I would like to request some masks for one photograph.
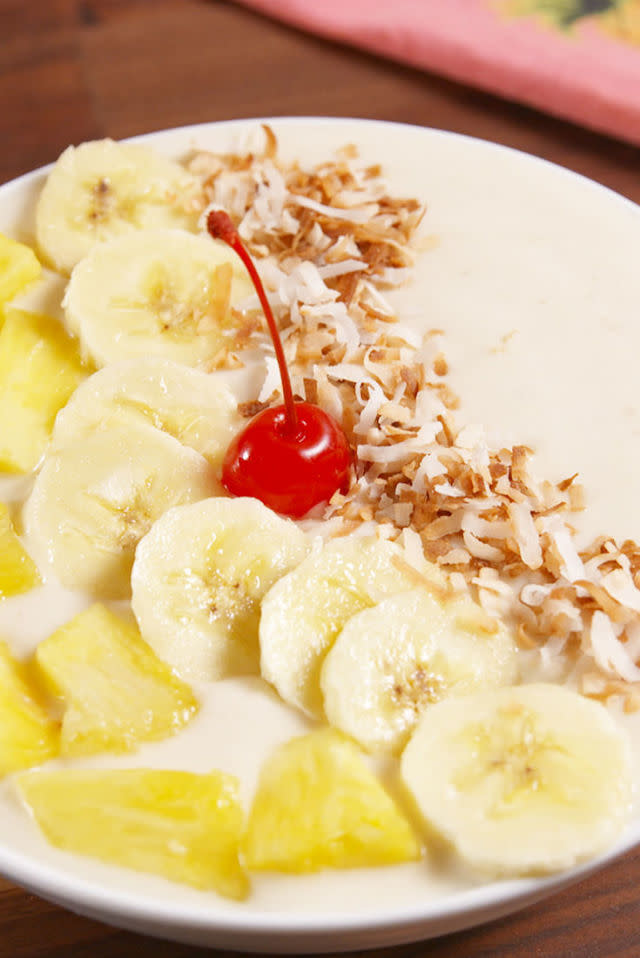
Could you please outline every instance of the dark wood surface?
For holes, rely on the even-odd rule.
[[[395,120],[463,132],[522,149],[574,169],[640,202],[640,150],[439,78],[296,32],[231,3],[199,0],[0,0],[0,183],[51,160],[69,143],[106,135],[120,137],[187,123],[266,115],[336,115]],[[640,851],[635,851],[574,887],[506,919],[467,932],[385,951],[384,955],[438,958],[542,958],[579,955],[588,958],[637,958],[640,954]],[[144,938],[79,917],[43,901],[0,879],[0,958],[185,958],[203,953],[198,949]]]

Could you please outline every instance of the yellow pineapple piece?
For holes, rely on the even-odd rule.
[[[142,742],[164,738],[176,732],[190,720],[198,709],[198,703],[189,686],[182,682],[142,639],[136,627],[98,603],[71,619],[38,645],[35,658],[36,665],[49,689],[63,700],[64,708],[61,735],[61,754],[68,756],[87,755],[102,751],[123,752],[133,750]]]
[[[59,745],[59,726],[51,720],[38,698],[37,691],[30,685],[26,667],[14,659],[5,643],[0,641],[0,776],[5,774],[43,762],[57,754]]]
[[[0,329],[0,419],[2,426],[0,433],[0,470],[19,473],[28,472],[36,466],[46,448],[56,414],[89,371],[82,363],[77,346],[58,321],[48,316],[8,307],[4,311],[4,323]]]
[[[42,268],[35,254],[31,248],[0,233],[0,304],[9,301],[26,287],[30,283],[39,277]]]
[[[25,550],[12,525],[7,504],[0,502],[0,599],[28,591],[40,583],[41,579],[35,563]]]
[[[382,865],[410,861],[420,857],[420,846],[409,823],[365,763],[361,751],[350,741],[332,729],[323,729],[292,740],[279,747],[267,760],[261,771],[256,794],[250,812],[244,848],[247,867],[256,870],[273,870],[298,873],[315,871],[324,867],[344,868]]]
[[[23,773],[16,778],[19,791],[48,840],[58,848],[136,870],[155,874],[205,890],[213,889],[231,899],[244,899],[250,890],[248,878],[239,861],[239,844],[244,823],[236,779],[219,771],[203,774],[175,771],[139,769],[117,770],[73,770]]]

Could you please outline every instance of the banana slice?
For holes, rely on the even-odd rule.
[[[239,431],[244,422],[237,411],[237,403],[232,393],[215,374],[207,374],[156,356],[109,365],[85,380],[56,418],[51,448],[57,450],[89,434],[102,424],[108,423],[146,422],[167,433],[201,454],[215,466],[219,466],[233,435]]]
[[[261,599],[273,583],[303,559],[307,551],[307,536],[290,520],[282,518],[254,498],[213,498],[173,509],[160,519],[139,544],[132,573],[133,609],[143,636],[161,658],[170,664],[181,677],[190,680],[200,679],[215,680],[226,675],[258,673],[258,627]]]
[[[181,445],[176,439],[145,423],[126,422],[126,426],[110,424],[47,456],[25,507],[26,531],[35,556],[50,565],[55,576],[67,587],[82,589],[101,597],[126,597],[130,592],[130,572],[137,543],[156,520],[171,506],[200,499],[220,492],[212,466],[195,451]]]
[[[539,874],[567,868],[598,853],[613,842],[630,814],[632,791],[631,751],[626,737],[603,706],[557,685],[533,684],[449,699],[427,709],[401,758],[401,774],[426,821],[448,839],[467,862],[480,869],[501,874]]]
[[[169,227],[195,229],[201,200],[198,181],[182,167],[145,146],[119,143],[106,139],[68,148],[59,158],[48,177],[39,199],[36,211],[36,233],[40,249],[52,265],[67,273],[87,254],[94,244],[137,229]]]
[[[137,230],[95,246],[73,271],[63,303],[67,325],[78,336],[83,347],[97,365],[150,355],[161,356],[189,366],[206,365],[225,344],[225,332],[235,328],[230,307],[254,292],[249,277],[237,256],[220,241],[179,230]]]
[[[392,543],[372,538],[349,536],[329,542],[320,549],[316,549],[304,562],[275,585],[264,597],[260,625],[261,670],[263,677],[272,683],[283,699],[313,716],[320,717],[324,712],[319,682],[320,670],[325,656],[348,619],[362,610],[376,604],[386,596],[411,589],[415,584],[415,577],[403,563],[401,550]]]
[[[331,724],[348,734],[369,751],[397,753],[405,744],[423,711],[449,695],[469,693],[481,688],[512,684],[517,676],[517,653],[515,644],[506,629],[495,624],[492,632],[473,631],[456,623],[461,603],[443,603],[423,589],[392,596],[350,618],[327,655],[321,670],[320,680],[326,717]]]

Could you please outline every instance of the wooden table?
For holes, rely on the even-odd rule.
[[[107,135],[119,137],[187,123],[266,115],[340,115],[395,120],[459,131],[523,149],[586,174],[640,203],[640,150],[427,74],[308,36],[218,0],[0,0],[0,183],[55,158],[68,143]],[[471,931],[391,950],[389,955],[445,958],[580,956],[587,958],[637,958],[640,952],[640,853],[639,849],[576,886],[514,916]],[[40,900],[0,879],[0,958],[144,958],[185,958],[201,954],[200,949],[147,939],[84,919]]]

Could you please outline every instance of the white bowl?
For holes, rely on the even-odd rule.
[[[640,209],[596,184],[544,161],[481,141],[428,129],[373,121],[278,117],[269,121],[278,136],[282,154],[306,162],[322,160],[343,143],[356,142],[366,160],[383,163],[393,193],[418,197],[428,204],[423,233],[437,236],[437,244],[419,259],[415,279],[394,298],[401,313],[426,327],[446,329],[452,382],[462,398],[461,420],[483,422],[491,432],[536,448],[538,471],[555,479],[579,470],[587,487],[589,505],[581,534],[603,533],[640,539],[640,513],[634,502],[640,428],[640,411],[635,389],[638,348]],[[128,929],[200,945],[258,951],[299,953],[377,947],[433,937],[497,918],[547,896],[640,842],[640,810],[614,849],[586,866],[549,878],[481,883],[462,874],[449,874],[430,863],[301,877],[259,878],[249,902],[238,904],[159,879],[84,860],[51,848],[12,798],[9,782],[0,786],[0,872],[33,892],[75,911]],[[253,682],[229,681],[212,688],[197,722],[169,742],[145,747],[135,756],[115,759],[109,765],[161,765],[199,770],[217,766],[239,775],[250,791],[260,761],[271,746],[304,728],[304,721],[268,696]],[[180,156],[194,146],[226,151],[237,147],[259,121],[235,121],[166,131],[141,138],[169,155]],[[33,236],[33,204],[47,172],[40,170],[0,187],[0,228],[28,241]],[[34,641],[53,626],[45,602],[32,614],[29,627]],[[0,604],[0,631],[11,636],[12,625]],[[638,720],[628,720],[636,744],[640,739]]]

